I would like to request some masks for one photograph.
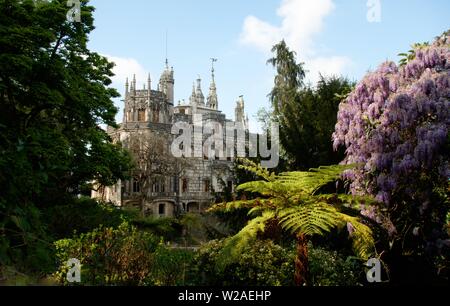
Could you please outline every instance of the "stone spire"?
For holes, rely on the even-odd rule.
[[[151,77],[149,72],[148,77],[147,84],[148,90],[151,90]]]
[[[195,83],[193,83],[192,89],[192,93],[189,100],[191,105],[193,105],[197,103],[197,98],[195,86]]]
[[[211,81],[208,98],[207,99],[207,107],[217,110],[218,108],[218,102],[217,91],[215,81],[215,76],[214,71],[215,73],[214,66],[214,62],[218,61],[216,60],[218,59],[212,58]]]
[[[248,129],[248,115],[246,118],[245,113],[245,104],[242,94],[237,101],[236,103],[235,114],[235,121],[238,123],[242,123],[244,127],[244,129]]]
[[[134,73],[133,77],[132,88],[132,92],[133,96],[136,96],[136,76]]]
[[[201,80],[200,76],[198,76],[197,83],[196,94],[197,100],[197,104],[200,105],[205,105],[205,98],[202,92],[201,85]]]
[[[129,84],[128,77],[126,78],[125,89],[125,97],[128,95],[129,91]]]

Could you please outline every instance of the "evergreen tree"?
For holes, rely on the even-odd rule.
[[[281,42],[273,47],[274,57],[267,62],[277,70],[274,82],[274,87],[269,96],[272,106],[272,112],[261,110],[259,114],[260,121],[265,125],[271,120],[279,124],[280,128],[280,142],[283,150],[282,155],[290,163],[290,168],[298,170],[306,170],[323,165],[330,165],[339,163],[344,157],[344,150],[334,152],[331,139],[337,119],[338,106],[343,96],[351,91],[352,85],[346,78],[332,76],[328,78],[321,76],[316,87],[304,84],[305,72],[302,64],[296,64],[295,51],[290,51],[285,42]]]

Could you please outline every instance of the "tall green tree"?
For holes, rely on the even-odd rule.
[[[344,157],[343,151],[334,152],[331,139],[337,119],[338,106],[343,96],[351,91],[353,84],[344,78],[334,76],[327,78],[321,76],[319,81],[315,87],[303,83],[306,73],[302,63],[296,63],[296,53],[290,50],[284,41],[279,42],[272,50],[274,57],[268,60],[268,64],[272,65],[276,71],[276,75],[274,79],[274,86],[269,96],[272,108],[272,112],[261,111],[259,115],[265,126],[269,118],[280,125],[280,140],[283,151],[283,157],[288,160],[291,169],[300,170],[305,170],[323,165],[330,165],[339,163]]]
[[[41,253],[32,248],[37,241],[41,241],[45,250],[45,227],[40,221],[41,212],[51,206],[60,204],[83,191],[94,181],[107,185],[122,177],[130,164],[130,157],[119,146],[113,144],[101,125],[115,126],[115,117],[117,110],[111,99],[118,96],[116,90],[110,88],[113,64],[103,57],[87,48],[88,34],[94,29],[93,20],[94,8],[81,0],[81,22],[68,21],[67,15],[69,8],[66,1],[0,0],[0,187],[0,264],[22,261],[37,267],[36,258]]]

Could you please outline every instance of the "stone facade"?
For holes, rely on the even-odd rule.
[[[124,111],[123,120],[118,129],[108,128],[108,132],[114,141],[120,141],[126,148],[128,139],[137,133],[141,135],[150,135],[155,134],[165,138],[169,147],[176,136],[172,132],[173,123],[180,122],[203,126],[209,122],[220,123],[224,128],[227,123],[238,122],[244,129],[248,129],[248,119],[245,115],[244,102],[242,95],[237,102],[234,121],[230,120],[219,110],[219,106],[214,75],[214,67],[212,68],[211,81],[208,96],[205,100],[202,90],[200,77],[196,80],[188,104],[180,101],[174,106],[174,71],[168,65],[166,60],[166,67],[161,76],[156,90],[152,90],[151,79],[149,75],[146,86],[142,89],[137,89],[135,76],[130,84],[126,81],[125,88]],[[169,217],[181,212],[200,212],[207,208],[214,199],[214,192],[222,191],[224,187],[234,189],[234,181],[231,171],[233,157],[214,158],[202,157],[203,152],[195,152],[197,157],[188,158],[188,165],[181,175],[175,176],[167,176],[147,190],[141,190],[134,180],[120,181],[114,186],[103,188],[99,191],[94,191],[91,196],[112,202],[118,206],[141,206],[139,198],[143,191],[147,194],[147,200],[145,204],[145,210],[148,215]],[[194,122],[196,115],[201,115],[202,122]],[[236,147],[243,147],[246,145],[238,143]],[[205,140],[205,136],[199,139]]]

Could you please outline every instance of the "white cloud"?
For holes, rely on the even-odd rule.
[[[314,36],[323,30],[325,19],[335,8],[333,0],[283,0],[277,10],[277,14],[282,20],[279,26],[273,25],[254,16],[247,16],[244,22],[243,29],[239,40],[244,44],[252,46],[269,55],[271,47],[282,39],[284,39],[290,48],[296,51],[299,61],[306,62],[307,68],[311,72],[308,76],[309,80],[314,81],[318,79],[318,71],[325,75],[338,74],[342,72],[352,61],[348,58],[340,56],[324,57],[318,55],[314,45]]]
[[[108,55],[104,55],[110,61],[116,64],[113,69],[114,77],[112,77],[112,87],[117,89],[123,95],[126,79],[127,77],[131,83],[134,74],[136,75],[137,85],[138,89],[144,86],[142,85],[147,83],[148,73],[144,67],[135,59],[131,58],[124,58],[113,56]]]
[[[305,67],[308,72],[308,78],[314,85],[319,79],[319,74],[331,76],[329,75],[337,75],[341,74],[344,69],[350,66],[352,63],[350,59],[346,57],[340,56],[333,56],[331,57],[318,57],[309,59],[305,64]]]

